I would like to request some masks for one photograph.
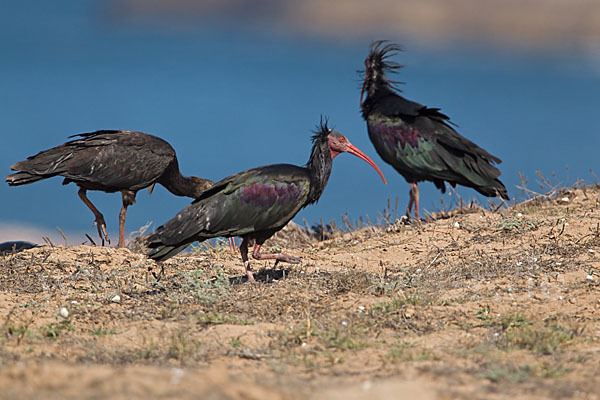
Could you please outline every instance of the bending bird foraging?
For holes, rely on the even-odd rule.
[[[414,203],[415,217],[419,220],[419,194],[417,184],[421,181],[432,181],[444,194],[446,181],[454,187],[458,184],[473,188],[483,195],[490,197],[499,196],[508,200],[506,188],[499,179],[500,171],[492,164],[502,161],[454,131],[448,117],[440,112],[440,108],[430,108],[406,99],[398,93],[402,92],[394,84],[399,83],[390,79],[386,74],[395,72],[403,66],[387,60],[401,48],[386,41],[376,41],[371,44],[369,54],[365,60],[364,80],[361,95],[360,104],[363,117],[366,121],[370,139],[381,158],[396,169],[410,185],[410,198],[407,209],[407,218],[411,218],[411,209]]]
[[[7,183],[12,186],[24,185],[55,176],[64,176],[63,185],[73,182],[80,187],[78,195],[95,216],[95,223],[103,246],[105,239],[110,244],[106,231],[106,224],[103,216],[86,196],[87,190],[96,190],[112,193],[119,191],[122,195],[122,206],[119,216],[119,247],[125,246],[124,229],[127,207],[135,203],[136,192],[149,186],[151,191],[158,182],[175,195],[196,198],[206,189],[212,185],[211,181],[196,177],[185,177],[181,175],[175,151],[165,140],[140,132],[115,130],[102,130],[98,131],[70,136],[78,138],[56,147],[41,152],[11,166],[11,170],[20,171],[6,177]]]
[[[254,281],[248,258],[248,242],[253,238],[256,242],[252,256],[258,260],[271,259],[293,263],[297,263],[299,259],[282,253],[274,254],[260,254],[261,244],[282,228],[303,208],[318,201],[324,190],[331,172],[333,159],[340,153],[347,152],[367,161],[378,173],[386,184],[383,174],[374,162],[346,139],[341,133],[329,129],[326,121],[322,120],[313,137],[313,145],[310,157],[305,167],[286,164],[278,164],[254,168],[226,178],[217,183],[147,238],[147,244],[150,249],[148,256],[158,261],[166,260],[181,251],[191,243],[219,236],[231,237],[238,236],[242,237],[240,251],[248,281]]]

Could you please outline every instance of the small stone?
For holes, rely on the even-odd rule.
[[[593,281],[594,279],[594,277],[590,274],[589,273],[586,277],[586,280]]]
[[[365,309],[365,307],[363,306],[359,306],[358,309],[359,312],[363,312]]]
[[[64,318],[68,318],[69,314],[69,311],[66,309],[68,308],[62,307],[59,312],[60,315]]]
[[[75,300],[74,300],[70,302],[72,303],[70,304],[76,305],[79,303]]]
[[[459,222],[456,222],[452,225],[456,228],[460,228],[460,226]]]
[[[563,300],[564,299],[563,296],[558,296],[558,300]]]
[[[422,272],[422,270],[423,269],[419,268],[415,271],[417,274]]]
[[[121,299],[119,295],[116,295],[111,298],[111,301],[115,303],[119,303]]]
[[[343,326],[347,326],[348,325],[347,321],[342,321],[341,324]]]
[[[307,343],[306,342],[302,342],[301,347],[306,347],[307,345]]]
[[[523,214],[519,212],[520,213],[518,213],[515,215],[519,218],[523,217]]]

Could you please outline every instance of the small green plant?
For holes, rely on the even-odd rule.
[[[103,328],[98,328],[90,332],[92,335],[98,337],[102,337],[108,335],[114,335],[118,333],[115,329],[105,330],[101,329]]]
[[[400,362],[421,361],[430,360],[434,357],[429,349],[422,349],[416,348],[414,343],[407,342],[393,343],[388,353],[388,358],[395,362]]]
[[[515,217],[509,217],[502,220],[496,225],[495,230],[505,232],[516,232],[520,233],[527,232],[538,228],[537,224],[522,217],[521,218]]]
[[[522,382],[534,375],[534,370],[529,365],[521,366],[517,366],[493,363],[486,365],[485,370],[476,375],[479,377],[488,379],[493,382],[504,382],[517,383]]]
[[[168,357],[173,358],[180,362],[182,364],[186,364],[193,358],[197,351],[201,346],[201,342],[193,339],[189,335],[189,331],[182,329],[172,333],[168,353]]]
[[[144,337],[143,342],[144,347],[137,352],[137,358],[147,360],[152,358],[155,354],[156,350],[158,349],[158,345],[156,343],[154,338],[150,338],[149,343],[146,343],[149,341],[145,338]]]
[[[73,330],[70,320],[66,319],[57,323],[51,323],[47,326],[40,328],[42,335],[49,338],[54,341],[61,335],[64,331]]]
[[[507,331],[506,336],[508,345],[532,351],[539,354],[552,354],[556,352],[561,345],[569,341],[573,338],[573,332],[566,330],[560,326],[553,326],[537,328],[530,326],[521,327]]]
[[[196,314],[200,322],[207,325],[231,324],[238,325],[249,325],[253,323],[238,318],[234,316],[229,316],[222,313],[216,312],[207,312],[209,313],[204,313]]]
[[[348,326],[341,326],[329,330],[321,331],[319,335],[320,342],[326,347],[344,351],[347,350],[352,350],[364,348],[367,344],[364,340],[359,337],[356,329]]]
[[[240,337],[236,337],[238,338],[233,338],[231,339],[229,344],[233,347],[236,348],[241,347],[243,343],[242,342],[240,339]]]

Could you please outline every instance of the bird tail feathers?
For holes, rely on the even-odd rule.
[[[6,182],[11,186],[16,186],[29,184],[41,180],[48,178],[48,176],[39,175],[35,174],[31,174],[27,172],[18,172],[5,177]]]
[[[157,244],[157,246],[150,249],[147,254],[148,257],[156,261],[163,261],[175,255],[185,249],[190,243],[185,243],[185,244],[177,246]],[[150,243],[149,246],[153,246]]]

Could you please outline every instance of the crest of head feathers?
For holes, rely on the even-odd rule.
[[[317,141],[326,140],[332,131],[333,130],[328,127],[328,117],[322,115],[319,124],[317,124],[314,131],[313,130],[314,136],[313,134],[312,139],[313,143],[316,143]]]
[[[359,72],[364,75],[364,81],[363,88],[369,89],[373,85],[386,86],[394,90],[401,91],[393,85],[403,83],[404,82],[395,81],[386,76],[386,73],[394,73],[404,66],[388,59],[392,57],[402,50],[399,46],[386,40],[379,40],[370,44],[369,53],[365,60],[365,69]]]

